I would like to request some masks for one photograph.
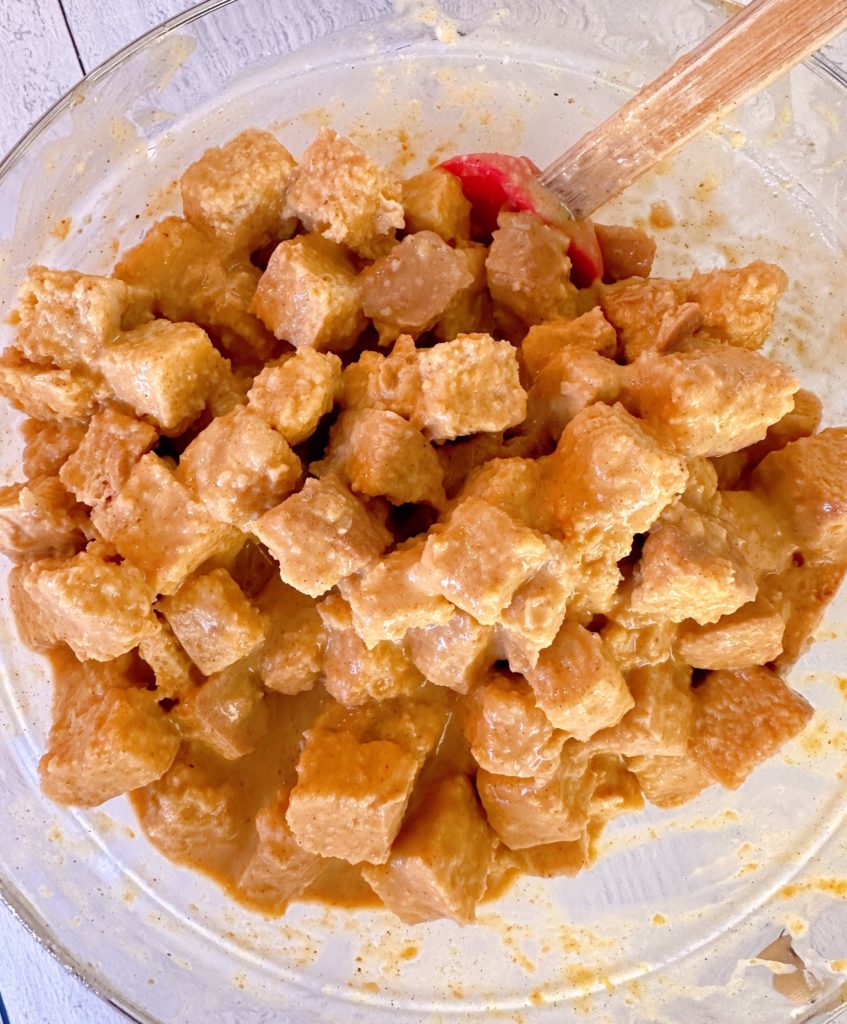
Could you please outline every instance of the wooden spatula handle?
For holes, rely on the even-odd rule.
[[[541,181],[560,197],[575,218],[586,217],[666,156],[702,130],[711,121],[723,115],[824,44],[847,25],[847,0],[755,0],[660,76],[542,172]]]

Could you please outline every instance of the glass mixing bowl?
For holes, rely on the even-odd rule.
[[[36,768],[49,724],[50,686],[46,664],[18,643],[5,600],[0,618],[0,780],[0,880],[5,898],[27,926],[88,984],[140,1022],[219,1024],[490,1021],[733,1024],[833,1019],[844,999],[847,956],[847,832],[844,827],[847,759],[847,684],[836,673],[847,661],[847,604],[842,595],[791,680],[819,709],[807,734],[734,793],[712,790],[682,811],[620,819],[609,828],[598,866],[573,880],[522,880],[502,899],[481,909],[478,925],[403,926],[385,913],[299,904],[282,919],[267,919],[234,905],[208,880],[167,862],[146,843],[125,799],[85,812],[58,808],[40,796]],[[490,148],[527,153],[542,165],[718,23],[727,11],[707,0],[566,0],[450,0],[441,8],[404,0],[218,0],[190,11],[137,43],[95,72],[49,113],[0,166],[0,301],[7,312],[29,263],[102,271],[157,218],[179,207],[175,177],[204,148],[247,126],[271,127],[295,153],[327,122],[402,172],[413,172],[431,155]],[[602,212],[601,220],[646,221],[652,200],[665,199],[675,211],[676,226],[657,231],[661,275],[760,258],[781,263],[792,277],[771,346],[824,399],[827,422],[847,421],[844,362],[847,301],[845,284],[847,88],[821,65],[800,67]],[[756,955],[785,931],[807,974],[762,961]],[[17,474],[17,417],[3,406],[3,482]]]

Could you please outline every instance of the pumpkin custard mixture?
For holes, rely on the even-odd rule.
[[[844,576],[847,553],[847,428],[819,429],[820,404],[783,365],[761,354],[787,277],[766,262],[673,280],[649,277],[656,245],[640,228],[543,220],[527,210],[481,208],[449,164],[397,182],[351,142],[324,129],[297,162],[270,133],[250,129],[200,157],[181,177],[184,214],[159,221],[106,277],[33,266],[12,315],[16,338],[0,359],[0,392],[24,415],[23,481],[0,491],[0,546],[12,563],[8,588],[23,643],[50,656],[54,669],[53,725],[40,767],[42,790],[58,803],[90,807],[129,791],[146,835],[167,857],[214,875],[239,901],[278,914],[293,900],[321,898],[353,906],[381,903],[404,921],[473,920],[477,904],[516,874],[556,877],[589,868],[604,823],[650,804],[673,809],[715,785],[733,789],[806,726],[813,708],[784,681]]]

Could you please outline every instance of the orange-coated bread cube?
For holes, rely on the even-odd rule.
[[[499,457],[495,457],[470,470],[466,475],[458,497],[458,503],[473,497],[482,499],[529,527],[545,531],[547,526],[540,503],[540,490],[542,479],[542,465],[534,459]],[[438,450],[443,453],[449,450],[445,446]]]
[[[0,551],[13,561],[72,554],[82,548],[85,542],[84,529],[87,525],[84,515],[59,479],[54,476],[47,476],[0,488]]]
[[[498,638],[512,671],[525,672],[536,666],[540,652],[553,643],[564,619],[568,604],[574,593],[576,564],[555,541],[550,540],[551,556],[515,593],[509,605],[502,613],[497,628]]]
[[[590,802],[590,814],[594,821],[607,821],[624,814],[632,813],[643,809],[644,803],[638,779],[628,767],[625,758],[617,754],[602,753],[592,756],[590,763],[590,769],[595,779]]]
[[[79,367],[71,369],[57,367],[52,364],[34,363],[26,359],[16,347],[10,346],[0,356],[0,394],[16,408],[37,419],[47,421],[66,418],[85,418],[93,413],[99,401],[108,396],[108,389],[99,374]]]
[[[185,218],[196,228],[219,241],[228,249],[253,251],[273,241],[290,236],[297,224],[283,214],[286,185],[295,163],[293,156],[268,132],[249,128],[219,147],[208,148],[183,174],[180,181]]]
[[[690,754],[686,753],[678,756],[638,756],[626,759],[630,770],[635,775],[643,794],[650,803],[661,808],[674,808],[689,802],[714,783],[713,779]]]
[[[114,409],[106,408],[93,417],[84,436],[76,449],[63,464],[59,472],[60,479],[77,500],[91,506],[112,497],[122,488],[135,464],[159,440],[156,431],[148,424],[134,419]]]
[[[378,257],[393,237],[395,229],[404,228],[404,217],[399,184],[373,162],[359,147],[329,129],[322,129],[303,155],[289,182],[286,200],[286,212],[298,218],[308,231],[317,232],[333,242],[342,244],[368,258]]]
[[[387,357],[372,351],[364,351],[357,361],[346,367],[342,374],[340,402],[343,408],[351,409],[368,408],[389,410],[408,419],[414,415],[418,402],[421,383],[418,353],[412,338],[406,335],[399,337]]]
[[[777,660],[778,671],[787,670],[812,643],[814,632],[819,624],[827,607],[838,591],[844,579],[847,566],[844,562],[814,561],[806,562],[800,553],[783,572],[764,578],[762,585],[762,593],[775,607],[786,624],[782,640],[782,653]]]
[[[176,591],[188,575],[214,553],[231,528],[214,520],[177,479],[166,463],[153,453],[148,453],[136,464],[121,491],[108,503],[102,504],[92,511],[92,521],[104,539],[111,542],[125,559],[140,569],[157,593],[170,594]]]
[[[553,726],[570,736],[585,741],[601,729],[616,725],[633,706],[633,699],[621,673],[599,635],[590,632],[576,622],[565,621],[550,648],[541,651],[535,666],[526,670],[526,676],[534,694],[536,702]]]
[[[614,328],[617,334],[620,353],[628,363],[634,362],[641,353],[660,350],[660,340],[664,318],[674,317],[678,309],[680,300],[672,282],[658,278],[646,279],[633,277],[608,286],[601,286],[597,292],[603,315]]]
[[[773,573],[779,573],[788,567],[798,546],[786,522],[779,504],[771,500],[768,494],[741,490],[719,491],[719,501],[712,504],[711,511],[726,529],[728,538],[758,579]]]
[[[284,439],[258,415],[245,406],[236,406],[231,412],[216,418],[195,437],[182,454],[177,470],[177,477],[208,510],[215,519],[245,529],[259,516],[278,505],[298,485],[302,470],[300,460]]]
[[[181,646],[170,626],[164,620],[160,620],[158,630],[140,641],[138,647],[138,654],[153,671],[158,699],[181,700],[195,685],[196,671],[193,663]]]
[[[13,566],[8,573],[7,584],[9,605],[19,638],[28,649],[41,652],[55,648],[59,643],[51,627],[49,618],[30,597],[25,588],[24,583],[29,567],[25,564]]]
[[[250,669],[243,665],[234,665],[213,674],[198,687],[192,688],[173,710],[172,714],[181,734],[185,737],[204,744],[225,760],[235,760],[253,751],[268,728],[269,714],[263,691]]]
[[[619,618],[611,617],[608,622],[600,631],[605,647],[623,672],[646,665],[657,664],[667,660],[671,657],[678,629],[677,624],[664,620],[654,622],[639,616],[623,616],[613,607],[608,610]]]
[[[341,383],[341,362],[333,353],[320,353],[310,348],[302,348],[292,356],[277,364],[267,366],[254,379],[248,395],[248,408],[260,416],[291,445],[299,444],[312,435],[322,417],[331,410]]]
[[[263,614],[266,626],[266,638],[258,656],[256,667],[263,684],[270,690],[286,694],[294,694],[311,689],[317,682],[323,662],[326,633],[313,599],[288,586],[277,577],[270,580],[255,601],[256,606]]]
[[[470,277],[469,283],[459,291],[433,328],[433,333],[439,341],[451,341],[460,334],[485,332],[493,326],[492,305],[487,288],[486,262],[488,250],[482,243],[466,242],[455,250]]]
[[[418,759],[398,744],[387,740],[360,741],[350,732],[313,729],[304,734],[306,740],[297,767],[298,781],[291,793],[286,818],[297,843],[305,850],[327,857],[336,857],[354,863],[384,863],[389,857],[392,844],[399,831],[419,767]]]
[[[430,231],[437,234],[447,242],[468,239],[470,235],[470,220],[471,204],[464,196],[461,183],[455,175],[435,167],[405,180],[401,184],[406,232]]]
[[[775,265],[762,262],[755,262],[741,268],[721,269],[705,273],[695,272],[687,282],[680,282],[679,287],[686,300],[696,302],[702,311],[706,331],[717,340],[746,349],[758,349],[772,331],[777,303],[787,286],[788,278],[784,271]]]
[[[617,339],[613,326],[605,319],[601,307],[595,307],[575,319],[551,321],[532,326],[521,343],[521,352],[530,379],[534,380],[552,358],[561,352],[570,349],[592,352],[610,359],[616,357]]]
[[[442,625],[433,625],[409,630],[406,636],[405,645],[412,661],[430,682],[465,695],[494,660],[493,645],[494,627],[480,625],[472,616],[457,611],[452,618]]]
[[[59,420],[47,421],[29,418],[21,426],[21,432],[24,442],[22,464],[26,478],[30,480],[42,476],[55,476],[67,460],[76,450],[84,437],[87,429],[87,424],[74,420]]]
[[[557,228],[544,224],[536,215],[526,212],[514,213],[502,212],[498,219],[498,228],[494,233],[486,263],[489,289],[493,299],[527,324],[536,324],[546,320],[573,319],[576,315],[576,289],[570,282],[571,262],[567,254],[570,242],[568,236]]]
[[[203,674],[208,675],[221,671],[252,652],[264,640],[265,630],[263,617],[250,603],[225,569],[216,569],[211,572],[189,579],[172,596],[163,598],[156,607],[166,618],[182,646]]]
[[[623,384],[622,368],[612,361],[592,351],[571,346],[555,354],[537,375],[529,391],[527,406],[527,422],[553,440],[558,441],[564,428],[580,411],[597,402],[612,404],[619,399]]]
[[[782,653],[785,622],[775,607],[759,594],[755,600],[747,603],[734,612],[719,619],[715,624],[699,625],[692,622],[682,623],[674,649],[680,658],[695,668],[736,670],[775,661]]]
[[[475,920],[475,908],[484,895],[493,852],[494,838],[481,811],[472,783],[464,775],[454,775],[441,779],[432,785],[399,834],[385,864],[365,866],[362,874],[388,908],[404,922],[418,923],[447,917],[463,925]]]
[[[710,777],[728,789],[738,788],[754,768],[772,756],[804,729],[813,714],[812,706],[801,696],[788,687],[777,674],[766,668],[757,666],[734,672],[721,671],[710,673],[694,693],[696,708],[691,746],[692,756]]]
[[[596,858],[594,850],[594,841],[601,835],[603,823],[589,822],[578,837],[573,840],[543,844],[514,851],[501,848],[506,856],[506,862],[511,868],[516,869],[522,874],[541,878],[572,877],[591,865]]]
[[[322,351],[343,352],[354,344],[366,323],[361,307],[360,289],[353,260],[340,246],[317,235],[305,235],[280,243],[275,249],[259,282],[250,309],[278,339],[287,341],[296,348],[309,347]]]
[[[330,629],[327,638],[323,667],[324,684],[327,691],[336,701],[347,707],[354,707],[372,701],[379,701],[401,696],[415,694],[424,685],[424,678],[400,644],[382,640],[369,649],[353,629]]]
[[[594,230],[603,258],[603,273],[606,280],[617,281],[635,276],[645,278],[649,276],[655,255],[656,243],[642,228],[620,225],[605,225],[594,222]]]
[[[388,531],[348,489],[336,476],[328,476],[319,481],[312,478],[307,480],[302,490],[262,516],[252,524],[252,531],[268,548],[280,566],[280,575],[286,583],[313,597],[320,596],[348,576],[362,568],[382,553],[390,541]]]

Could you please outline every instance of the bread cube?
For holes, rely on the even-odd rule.
[[[610,610],[612,617],[600,631],[605,647],[623,673],[647,665],[659,664],[671,658],[678,630],[678,625],[663,619],[657,622],[640,616],[623,615],[614,607]]]
[[[466,705],[463,729],[475,761],[483,769],[493,774],[529,778],[544,778],[554,773],[559,765],[567,734],[554,729],[544,712],[537,706],[532,690],[521,679],[512,680],[503,675],[492,674],[473,691]]]
[[[601,753],[591,757],[590,768],[595,780],[590,803],[590,812],[593,820],[607,821],[621,815],[643,810],[644,804],[638,779],[629,769],[624,758],[617,754]]]
[[[699,625],[691,622],[681,625],[675,648],[680,658],[695,668],[736,670],[775,661],[782,652],[785,623],[776,608],[760,594],[756,599],[744,605],[732,614],[723,617],[713,624]]]
[[[666,661],[662,665],[646,666],[634,670],[627,675],[627,684],[634,703],[617,725],[594,734],[592,745],[596,750],[606,750],[629,757],[640,756],[676,757],[686,754],[694,716],[694,693],[690,686],[690,668]]]
[[[729,540],[759,580],[770,574],[782,572],[790,563],[797,545],[782,514],[778,502],[772,501],[768,494],[738,490],[719,492],[719,502],[713,504],[714,515],[725,528]]]
[[[181,701],[194,686],[196,673],[193,663],[181,646],[170,626],[163,620],[159,620],[159,630],[141,639],[138,646],[138,654],[153,671],[158,700]]]
[[[10,569],[7,579],[8,602],[17,631],[18,636],[23,645],[31,650],[41,652],[55,648],[59,643],[52,630],[49,618],[29,596],[23,584],[29,570],[27,565],[15,565]]]
[[[121,334],[115,343],[105,348],[100,359],[100,365],[107,382],[117,399],[127,405],[140,417],[148,417],[160,431],[168,436],[176,436],[183,432],[203,411],[218,380],[228,373],[228,365],[211,343],[206,333],[194,324],[156,320],[133,331]]]
[[[544,531],[547,525],[543,511],[540,507],[540,489],[542,481],[542,465],[535,459],[500,457],[491,453],[495,456],[471,469],[466,475],[458,495],[457,504],[474,497],[485,501],[528,527]],[[443,454],[456,446],[444,446],[438,450]]]
[[[215,519],[245,529],[259,516],[276,506],[292,491],[300,480],[302,469],[300,461],[283,438],[259,416],[244,406],[236,406],[231,412],[216,418],[194,438],[181,456],[176,476],[208,510]]]
[[[701,456],[688,460],[688,478],[686,486],[680,498],[683,503],[700,512],[716,512],[720,507],[720,500],[716,498],[719,484],[717,472],[713,461]]]
[[[452,775],[435,782],[399,834],[388,859],[384,864],[363,867],[363,875],[388,908],[404,922],[417,923],[448,917],[461,925],[475,920],[475,907],[484,895],[493,852],[494,838],[481,811],[472,783],[464,775]]]
[[[84,546],[85,540],[83,530],[86,525],[85,517],[59,479],[53,475],[0,488],[0,549],[12,562],[72,554]]]
[[[633,706],[633,699],[621,673],[599,636],[574,622],[566,621],[550,647],[542,651],[535,666],[526,670],[526,676],[540,708],[554,727],[581,741],[587,740],[599,730],[616,724]]]
[[[502,212],[498,219],[498,228],[494,233],[486,263],[489,289],[493,299],[528,325],[537,324],[547,320],[572,319],[576,317],[576,289],[570,282],[571,261],[567,255],[570,241],[567,235],[557,228],[543,223],[535,214],[527,212],[514,213]]]
[[[643,794],[651,804],[660,808],[667,809],[678,807],[695,798],[708,787],[714,784],[714,780],[689,753],[678,756],[639,756],[626,759],[629,769],[636,777]]]
[[[433,625],[410,629],[406,634],[405,645],[413,663],[430,682],[465,695],[494,660],[493,650],[494,628],[480,624],[471,616],[457,611],[452,618],[442,625]]]
[[[342,413],[330,431],[330,443],[323,461],[312,465],[312,471],[319,474],[334,473],[349,483],[352,491],[369,496],[385,496],[393,504],[425,502],[437,508],[444,505],[443,475],[440,463],[432,446],[418,429],[393,411],[371,409],[356,409]]]
[[[121,556],[141,570],[156,593],[173,594],[189,574],[214,553],[231,528],[214,520],[202,504],[196,501],[174,475],[165,462],[153,453],[148,453],[136,464],[123,488],[109,503],[103,503],[92,511],[92,521],[102,537],[114,544]]]
[[[402,822],[419,766],[418,760],[398,744],[383,740],[361,742],[349,732],[312,729],[305,734],[306,742],[297,765],[298,781],[291,793],[286,819],[297,843],[305,850],[327,857],[337,857],[352,863],[385,863]]]
[[[534,380],[552,358],[562,352],[571,349],[590,352],[611,359],[615,358],[617,347],[617,339],[614,328],[605,318],[600,307],[596,307],[574,319],[557,320],[532,326],[522,341],[521,352],[530,379]]]
[[[595,778],[589,769],[587,754],[580,744],[572,741],[564,745],[559,765],[554,773],[541,779],[531,779],[498,775],[480,769],[477,778],[477,789],[491,826],[508,849],[517,850],[544,844],[576,840],[581,836],[588,822],[588,811]]]
[[[87,430],[87,424],[74,420],[60,420],[47,421],[29,418],[21,424],[21,433],[24,443],[22,462],[24,473],[28,480],[45,476],[56,476],[63,465],[79,446]]]
[[[592,351],[573,347],[564,349],[550,358],[536,377],[529,391],[527,406],[527,424],[557,442],[564,428],[579,412],[595,403],[601,402],[611,405],[619,399],[624,381],[621,367]]]
[[[291,175],[286,196],[286,212],[298,218],[308,231],[317,232],[327,239],[344,245],[367,258],[378,257],[397,229],[404,228],[404,218],[400,186],[384,171],[371,161],[359,147],[329,129],[322,129],[302,156],[300,164]]]
[[[519,524],[509,516],[478,498],[470,498],[456,508],[445,526],[430,532],[414,580],[425,592],[441,595],[484,625],[494,625],[512,600],[518,588],[530,578],[549,557],[549,546],[542,535]]]
[[[725,528],[714,518],[680,504],[665,514],[649,533],[636,569],[631,597],[632,609],[638,614],[679,623],[689,618],[701,625],[717,622],[722,616],[731,614],[756,596],[757,585],[752,570],[730,542]]]
[[[239,897],[252,905],[271,912],[282,913],[289,901],[301,895],[326,869],[327,865],[324,859],[301,848],[297,843],[285,819],[289,793],[285,792],[273,802],[260,809],[255,818],[255,837],[248,860],[238,878],[237,889]]]
[[[106,408],[93,417],[84,436],[75,451],[67,459],[59,472],[60,480],[80,502],[92,506],[114,496],[126,482],[132,469],[141,457],[157,443],[158,435],[151,425],[134,419],[114,409]]]
[[[578,542],[587,562],[606,554],[615,561],[629,553],[634,535],[647,531],[662,511],[686,487],[687,471],[684,461],[660,445],[641,425],[621,407],[596,404],[577,414],[564,430],[554,453],[545,464],[546,497],[550,512],[561,534]]]
[[[429,230],[408,235],[387,253],[363,271],[360,279],[363,311],[378,330],[381,344],[392,341],[406,332],[415,337],[433,327],[438,320],[451,306],[461,292],[474,282],[461,254]]]
[[[152,610],[155,594],[139,570],[130,564],[107,561],[86,550],[70,558],[44,559],[29,566],[23,579],[23,586],[32,601],[40,610],[54,637],[66,643],[83,660],[109,661],[134,648],[142,639],[155,633],[159,627]]]
[[[755,666],[736,672],[721,671],[710,673],[694,693],[696,709],[691,747],[692,756],[707,774],[726,788],[737,789],[754,768],[771,757],[804,729],[813,714],[813,708],[804,698],[786,686],[777,674],[764,667]]]
[[[418,402],[421,383],[418,353],[412,338],[406,335],[398,338],[387,358],[376,352],[366,351],[343,371],[340,404],[347,409],[371,408],[389,410],[408,419],[414,415]]]
[[[577,839],[534,846],[515,851],[507,851],[508,863],[522,875],[544,878],[573,877],[591,865],[596,859],[593,848],[594,842],[602,832],[602,823],[590,822]]]
[[[603,314],[617,333],[620,353],[627,363],[633,363],[641,353],[658,351],[662,324],[666,315],[674,314],[679,307],[680,298],[672,282],[657,278],[644,279],[639,276],[598,288],[598,296]]]
[[[201,686],[192,688],[173,710],[173,717],[182,735],[208,747],[224,760],[235,760],[251,753],[267,730],[269,722],[269,712],[261,685],[248,667],[238,664],[213,673]]]
[[[330,629],[327,639],[323,667],[324,684],[327,691],[336,701],[347,707],[354,707],[372,701],[380,701],[395,697],[417,693],[424,684],[424,678],[411,661],[401,645],[390,641],[381,641],[369,649],[353,629]]]
[[[477,434],[464,439],[437,445],[436,450],[444,475],[445,491],[449,499],[455,497],[476,470],[483,472],[485,468],[498,464],[506,453],[502,432]],[[499,504],[499,501],[491,500],[491,504]]]
[[[293,157],[269,132],[248,128],[221,146],[208,149],[183,174],[180,181],[185,218],[196,228],[221,242],[226,248],[251,252],[275,240],[290,237],[297,224],[283,214],[285,188],[295,164]]]
[[[486,334],[461,335],[451,342],[441,343],[417,353],[420,375],[420,396],[413,419],[430,439],[440,441],[478,432],[504,430],[520,423],[526,415],[526,394],[520,385],[516,350],[508,342],[495,340]]]
[[[157,608],[164,615],[182,646],[203,674],[208,675],[220,672],[250,653],[264,640],[265,630],[262,616],[249,602],[225,569],[216,569],[211,572],[188,580],[174,594],[159,601]]]
[[[11,320],[16,326],[16,344],[25,357],[35,363],[51,363],[64,368],[85,367],[96,362],[101,350],[122,332],[139,326],[152,319],[152,294],[146,289],[132,286],[116,278],[85,275],[75,271],[59,271],[35,265],[19,288],[19,303]]]
[[[91,415],[99,401],[107,396],[108,390],[99,374],[81,367],[59,368],[51,364],[34,363],[24,358],[20,350],[11,346],[0,355],[0,393],[17,409],[39,420],[80,419]]]
[[[644,354],[633,367],[628,389],[640,414],[658,435],[688,457],[702,456],[713,457],[736,451],[763,439],[770,424],[775,423],[793,407],[793,396],[799,386],[798,381],[779,364],[756,353],[729,346],[711,345],[706,348],[666,355]]]
[[[407,232],[434,232],[449,243],[470,238],[470,222],[471,204],[464,196],[460,180],[454,175],[439,168],[432,168],[400,183],[404,210],[405,228]]]
[[[813,561],[806,562],[800,553],[783,572],[763,578],[761,589],[763,596],[773,604],[786,624],[782,640],[782,653],[776,663],[777,670],[781,672],[788,670],[813,641],[815,632],[827,607],[839,590],[847,571],[845,562]]]
[[[320,353],[311,348],[302,348],[292,356],[277,364],[266,366],[254,380],[248,394],[248,404],[251,411],[257,413],[291,445],[299,444],[312,435],[322,417],[331,410],[341,383],[341,364],[337,355]]]
[[[680,288],[687,301],[696,302],[702,310],[706,329],[711,336],[722,342],[750,350],[759,348],[767,338],[773,328],[776,306],[789,281],[784,271],[775,265],[757,261],[744,267],[716,270],[707,273],[695,272],[687,282],[680,282]]]
[[[288,586],[277,577],[270,581],[255,601],[256,606],[264,616],[266,637],[258,657],[256,669],[265,687],[273,691],[291,695],[311,689],[317,681],[322,667],[326,633],[313,599]]]
[[[603,275],[606,280],[618,281],[634,277],[649,278],[656,250],[656,242],[640,228],[620,225],[605,225],[594,222],[594,231],[603,257]]]
[[[431,331],[439,341],[450,342],[460,334],[485,332],[493,327],[492,303],[487,287],[486,263],[488,252],[487,247],[479,243],[466,242],[454,250],[470,277],[469,283],[459,290]]]

